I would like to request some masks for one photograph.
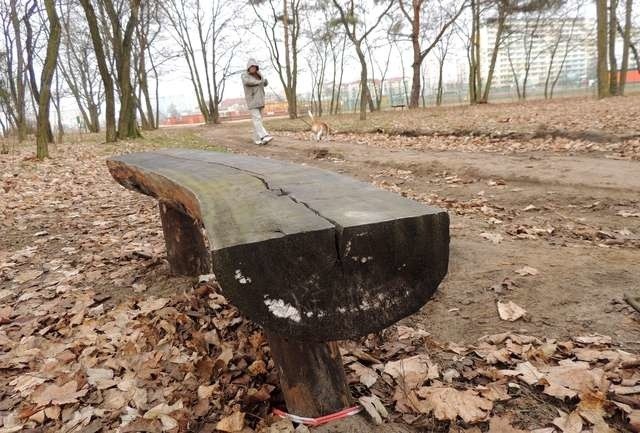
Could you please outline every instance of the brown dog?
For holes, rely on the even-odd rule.
[[[311,111],[309,109],[308,113],[310,117],[311,121],[311,126],[312,138],[316,141],[320,141],[328,136],[329,132],[329,128],[327,123],[315,119]]]

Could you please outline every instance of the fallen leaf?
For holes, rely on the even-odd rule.
[[[640,410],[635,410],[629,414],[628,417],[629,421],[629,425],[633,428],[635,432],[640,432]]]
[[[537,385],[544,376],[534,365],[527,361],[528,362],[521,363],[517,365],[515,370],[519,373],[519,378],[524,382],[529,385]]]
[[[422,338],[430,336],[430,333],[423,330],[405,326],[399,325],[396,328],[398,335],[398,339],[401,340],[411,339],[418,338]]]
[[[78,385],[76,381],[74,380],[60,386],[54,384],[44,385],[40,385],[38,389],[32,394],[31,398],[33,402],[40,406],[46,406],[50,404],[61,405],[77,402],[79,397],[86,395],[88,389],[77,390]]]
[[[112,388],[104,391],[103,398],[103,406],[108,409],[118,411],[124,407],[128,402],[128,398],[126,398],[126,394],[116,388]]]
[[[110,369],[98,368],[87,368],[86,370],[88,383],[95,386],[99,389],[105,389],[115,385],[116,384],[113,379],[114,375],[114,371]]]
[[[617,215],[621,216],[625,218],[630,217],[639,217],[640,219],[640,212],[636,212],[624,210],[621,210],[617,212]]]
[[[162,308],[169,302],[169,298],[154,298],[141,301],[138,302],[138,306],[141,314],[147,314],[158,310]]]
[[[282,419],[275,422],[268,427],[267,433],[294,433],[295,431],[294,427],[291,421],[287,419]]]
[[[506,383],[504,382],[493,382],[483,386],[479,386],[476,388],[479,392],[481,396],[491,401],[505,401],[510,399],[511,397],[508,393]]]
[[[249,373],[253,376],[256,376],[262,374],[266,374],[268,373],[265,362],[262,360],[255,360],[248,368]]]
[[[580,392],[585,392],[589,390],[595,390],[599,385],[604,375],[604,370],[597,368],[591,369],[588,363],[580,361],[575,362],[566,359],[559,362],[558,366],[548,367],[544,379],[547,385],[545,387],[544,392],[560,399],[571,398],[575,397]]]
[[[588,336],[581,336],[573,337],[574,341],[581,344],[594,345],[609,345],[612,343],[612,339],[610,336],[606,336],[595,334]]]
[[[539,274],[539,271],[535,268],[529,266],[525,266],[515,271],[516,273],[522,276],[534,276]]]
[[[27,270],[20,273],[15,277],[14,277],[13,281],[17,283],[22,284],[32,280],[38,277],[43,274],[43,271],[34,269],[32,270]]]
[[[580,402],[576,409],[583,418],[593,425],[594,433],[614,433],[614,430],[609,427],[603,418],[606,414],[604,407],[605,399],[602,393],[594,391],[587,391],[580,394]]]
[[[514,428],[511,424],[512,420],[508,417],[494,416],[489,421],[489,428],[488,433],[528,433],[527,431],[519,429]]]
[[[353,363],[348,366],[355,372],[358,377],[360,382],[369,388],[374,385],[377,381],[379,377],[377,373],[372,369],[363,365],[357,361]]]
[[[434,365],[426,355],[417,355],[415,356],[387,363],[384,369],[384,373],[388,374],[399,382],[403,384],[409,389],[414,389],[423,384],[426,380],[432,378],[429,373],[434,374],[433,369],[429,367]]]
[[[178,410],[183,409],[183,405],[182,400],[179,400],[172,405],[165,403],[161,403],[155,406],[144,413],[143,418],[146,419],[160,419],[160,417],[164,415],[168,415]]]
[[[483,238],[490,241],[495,244],[500,244],[503,240],[503,236],[497,233],[494,233],[484,232],[479,235]]]
[[[511,356],[506,348],[498,348],[497,346],[488,344],[483,342],[474,350],[476,354],[484,359],[487,363],[491,365],[499,363],[507,364],[511,363]]]
[[[526,310],[511,301],[503,302],[498,299],[497,304],[498,312],[501,319],[507,321],[515,321],[523,317],[527,314]]]
[[[578,412],[579,411],[574,411],[569,414],[559,411],[560,415],[551,422],[560,429],[562,433],[582,433],[583,422],[581,417]]]
[[[388,417],[388,413],[386,409],[378,397],[374,396],[369,397],[363,396],[358,399],[359,403],[369,415],[375,425],[382,425],[383,419]]]
[[[632,386],[612,385],[610,391],[618,395],[624,395],[639,394],[640,392],[640,385]]]
[[[427,413],[433,412],[436,419],[443,421],[454,421],[459,416],[465,423],[473,423],[486,420],[493,406],[492,402],[477,395],[474,391],[468,390],[460,391],[453,388],[436,386],[432,387],[422,387],[415,393],[424,400],[420,402],[420,412]]]
[[[208,386],[202,385],[201,384],[198,388],[197,393],[199,399],[208,399],[212,396],[213,392],[219,389],[219,385],[216,384]]]
[[[216,424],[216,429],[225,432],[237,432],[241,431],[244,427],[244,420],[245,414],[242,412],[235,412],[231,415],[223,418]]]
[[[10,385],[14,386],[14,391],[19,392],[23,397],[29,395],[33,389],[33,388],[46,382],[46,379],[34,376],[30,374],[26,374],[17,377],[10,382]]]
[[[61,409],[60,406],[50,406],[44,409],[46,417],[50,419],[55,420],[59,419],[61,413]]]

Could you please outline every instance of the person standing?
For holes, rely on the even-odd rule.
[[[261,75],[257,62],[253,59],[249,59],[246,70],[241,76],[244,89],[246,103],[252,119],[254,130],[254,143],[258,145],[264,145],[270,142],[273,138],[265,129],[262,122],[262,112],[265,105],[265,92],[264,88],[268,85],[268,81]]]

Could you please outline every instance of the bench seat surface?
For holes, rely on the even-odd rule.
[[[131,154],[111,158],[106,162],[114,178],[125,187],[157,198],[162,203],[190,216],[204,232],[213,272],[226,296],[246,315],[272,332],[288,337],[320,341],[351,338],[377,331],[418,310],[432,295],[447,271],[449,251],[449,218],[445,211],[416,202],[342,175],[316,168],[269,159],[227,153],[178,149],[168,149],[159,151]]]

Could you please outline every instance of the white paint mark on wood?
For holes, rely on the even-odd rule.
[[[235,279],[238,280],[240,284],[250,284],[252,281],[250,277],[246,277],[243,275],[242,274],[241,270],[237,269],[236,271],[235,269]]]
[[[268,298],[263,301],[269,310],[274,316],[291,320],[295,322],[300,322],[301,318],[300,311],[290,304],[285,302],[281,299],[274,300]]]

